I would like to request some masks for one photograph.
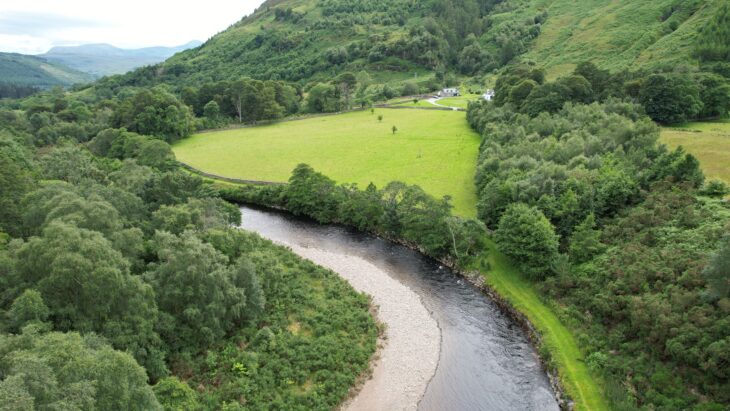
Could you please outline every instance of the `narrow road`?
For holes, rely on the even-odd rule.
[[[446,108],[449,108],[455,111],[457,111],[460,109],[457,107],[455,107],[443,105],[438,103],[439,99],[440,101],[442,99],[440,98],[433,97],[426,100],[429,103],[435,106]]]

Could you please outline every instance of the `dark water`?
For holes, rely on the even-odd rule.
[[[284,243],[315,248],[362,258],[379,267],[417,293],[438,323],[442,331],[442,343],[438,367],[419,406],[419,410],[558,410],[547,376],[541,368],[535,351],[518,325],[502,314],[497,306],[474,287],[464,281],[447,269],[411,250],[343,227],[322,225],[299,219],[287,214],[242,207],[243,228],[257,232],[264,237]]]

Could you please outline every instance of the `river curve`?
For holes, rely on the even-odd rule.
[[[536,353],[521,328],[507,316],[484,294],[448,269],[412,250],[357,231],[338,226],[321,225],[280,212],[242,207],[243,228],[288,247],[298,254],[339,273],[357,289],[373,296],[374,303],[380,306],[379,319],[388,325],[386,333],[393,341],[386,340],[381,359],[377,363],[372,377],[347,409],[417,409],[426,411],[459,410],[559,410],[547,376],[541,366]],[[383,300],[386,296],[402,305],[395,310],[394,302]],[[413,352],[421,361],[413,362]],[[432,321],[422,316],[429,313]]]

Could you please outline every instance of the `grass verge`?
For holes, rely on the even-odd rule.
[[[568,328],[561,323],[557,316],[540,298],[532,283],[527,280],[512,264],[509,259],[498,251],[494,243],[490,241],[488,254],[489,270],[483,274],[487,284],[505,299],[517,310],[524,313],[542,337],[542,350],[547,350],[551,357],[551,362],[556,368],[563,387],[575,404],[575,410],[583,410],[600,411],[609,409],[601,388],[599,379],[590,373],[584,361],[584,356],[578,346],[575,338]]]

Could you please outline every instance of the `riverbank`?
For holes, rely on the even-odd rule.
[[[344,256],[322,250],[287,244],[283,244],[300,256],[337,273],[351,284],[357,290],[372,296],[373,304],[378,307],[378,320],[386,325],[384,345],[380,351],[374,365],[371,378],[366,381],[356,396],[343,405],[342,409],[350,411],[386,410],[416,410],[419,402],[436,370],[438,363],[441,337],[437,322],[432,318],[416,293],[392,278],[384,271],[372,264],[360,258],[352,256]]]
[[[523,328],[538,351],[542,363],[548,375],[557,401],[561,409],[580,411],[609,411],[598,377],[590,373],[585,363],[585,356],[579,348],[573,333],[562,323],[554,311],[542,301],[535,287],[496,247],[491,238],[487,242],[489,248],[481,257],[482,262],[475,265],[489,267],[489,269],[462,269],[449,260],[439,260],[445,265],[474,285],[496,302],[504,312]],[[388,239],[422,253],[419,246],[397,239]]]
[[[600,386],[601,381],[594,375],[590,374],[581,351],[573,334],[560,320],[552,309],[541,300],[536,289],[512,264],[506,257],[497,250],[495,245],[490,242],[486,258],[491,269],[480,273],[488,288],[494,291],[493,299],[506,301],[514,312],[512,314],[515,319],[524,323],[539,349],[543,359],[551,369],[550,377],[559,396],[561,390],[570,398],[570,402],[562,405],[568,409],[599,411],[609,409]],[[560,381],[553,381],[556,377]]]
[[[488,239],[488,247],[469,266],[456,268],[448,258],[441,258],[442,263],[462,273],[488,294],[510,315],[521,324],[535,344],[550,376],[556,396],[564,408],[582,410],[603,410],[608,408],[601,386],[601,381],[589,372],[584,362],[584,356],[578,347],[576,338],[560,320],[554,310],[542,301],[534,284],[526,279],[496,248]],[[416,244],[410,244],[397,238],[389,239],[422,252]],[[245,197],[234,196],[230,199],[241,200]]]

